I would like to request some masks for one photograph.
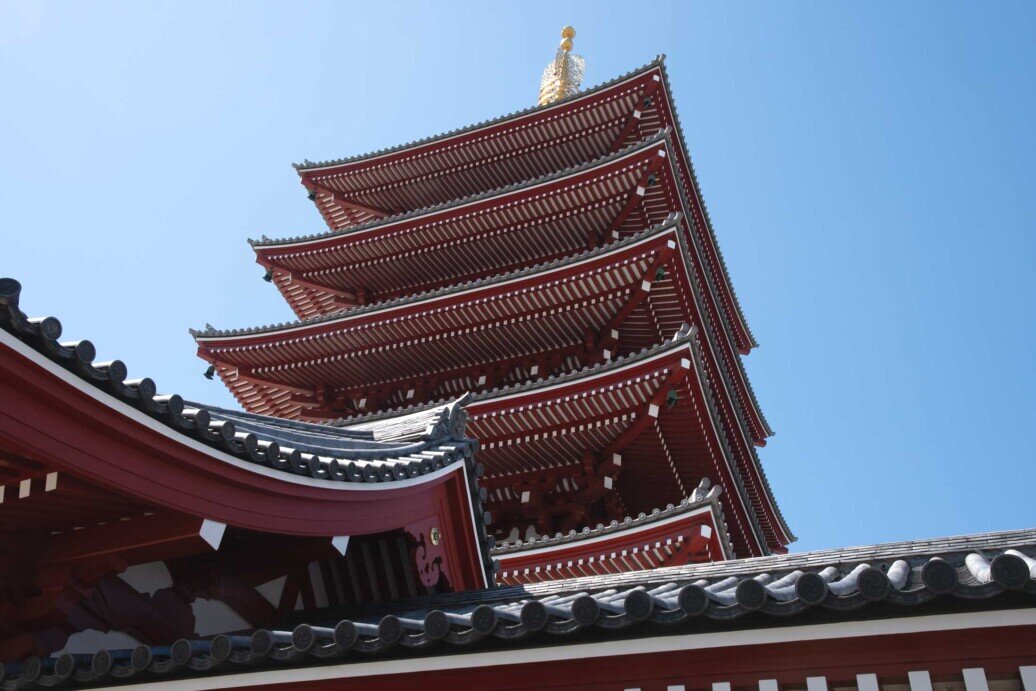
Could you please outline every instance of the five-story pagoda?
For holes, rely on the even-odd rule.
[[[583,59],[570,53],[575,32],[566,26],[555,58],[543,73],[539,107],[370,155],[296,166],[303,185],[330,229],[310,236],[251,242],[257,259],[299,318],[297,322],[246,329],[193,331],[199,350],[246,410],[290,419],[355,425],[473,393],[466,404],[470,433],[480,441],[479,460],[486,468],[487,508],[493,513],[503,580],[557,566],[579,575],[593,562],[618,570],[782,552],[793,539],[773,499],[755,450],[771,435],[740,361],[756,344],[741,312],[709,221],[677,118],[662,58],[615,80],[580,93]],[[579,537],[601,541],[609,545],[584,549],[579,560],[536,559],[536,548],[578,550]],[[635,532],[658,531],[680,516],[695,537],[631,539]]]

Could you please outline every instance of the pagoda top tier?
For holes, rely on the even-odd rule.
[[[359,216],[387,215],[426,207],[536,177],[619,150],[635,130],[629,119],[644,120],[648,109],[658,111],[657,102],[645,107],[645,93],[655,93],[665,78],[662,55],[650,63],[623,76],[544,106],[537,106],[432,137],[362,155],[319,162],[306,161],[295,166],[305,187],[325,192],[315,199],[332,228],[359,223]],[[334,208],[343,200],[366,207],[368,213],[356,208]],[[655,113],[653,132],[665,127]],[[335,200],[325,196],[336,191]]]
[[[316,163],[307,161],[296,165],[301,180],[332,231],[363,226],[535,180],[609,156],[670,129],[674,162],[689,207],[687,215],[701,237],[711,281],[717,288],[732,323],[740,350],[746,352],[756,345],[738,303],[705,209],[674,105],[664,65],[663,55],[650,63],[623,76],[544,106],[534,107],[437,136],[359,156]]]

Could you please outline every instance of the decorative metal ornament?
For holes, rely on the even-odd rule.
[[[585,61],[582,56],[576,55],[571,53],[575,31],[573,27],[567,26],[562,29],[561,34],[562,38],[554,58],[546,67],[541,78],[539,98],[538,104],[542,106],[550,104],[577,93],[581,84],[585,70]]]

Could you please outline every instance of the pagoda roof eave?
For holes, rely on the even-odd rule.
[[[454,130],[371,152],[354,156],[318,162],[303,161],[292,165],[300,174],[321,171],[340,167],[356,163],[373,161],[379,158],[400,153],[432,144],[439,144],[452,138],[466,135],[509,122],[527,116],[564,108],[572,104],[592,97],[598,93],[636,78],[664,64],[665,56],[660,54],[652,61],[625,74],[545,106],[534,106]]]
[[[656,508],[650,513],[641,513],[636,517],[628,516],[623,521],[614,520],[607,524],[599,524],[593,528],[587,527],[580,531],[572,530],[565,534],[559,533],[553,536],[543,536],[519,541],[498,543],[491,552],[492,556],[504,559],[519,555],[531,555],[544,550],[585,545],[590,542],[610,538],[624,538],[667,521],[698,514],[703,509],[712,511],[723,548],[725,560],[735,558],[735,553],[731,544],[719,499],[722,490],[721,486],[710,486],[707,480],[691,496],[682,500],[679,504],[670,504],[663,508]]]
[[[488,403],[494,403],[540,390],[565,386],[573,382],[594,379],[653,359],[682,351],[690,351],[697,330],[686,325],[671,338],[635,353],[605,361],[570,372],[515,384],[471,395],[465,406],[469,413]],[[367,422],[374,422],[435,407],[446,401],[431,402],[330,421],[328,425],[348,427]]]
[[[750,328],[730,279],[728,269],[712,228],[712,223],[700,192],[700,185],[686,145],[663,56],[655,60],[627,74],[545,107],[534,107],[446,133],[395,147],[357,156],[319,163],[308,162],[297,167],[305,182],[308,176],[325,171],[344,170],[356,164],[369,163],[387,156],[396,156],[400,161],[406,158],[400,156],[409,151],[415,153],[425,147],[493,127],[500,128],[530,116],[574,103],[655,71],[655,79],[661,82],[666,106],[680,142],[678,155],[686,178],[685,184],[694,196],[695,215],[704,229],[710,255],[714,258],[716,279],[722,284],[742,353],[759,346]],[[377,166],[387,165],[382,160]]]
[[[333,238],[353,236],[389,228],[399,223],[464,207],[497,197],[502,197],[521,191],[528,191],[542,185],[547,185],[567,177],[578,175],[624,159],[669,139],[670,131],[662,128],[658,133],[613,153],[604,155],[583,164],[571,166],[539,177],[500,187],[446,202],[347,227],[307,235],[276,239],[263,238],[259,240],[249,239],[249,243],[257,253],[267,249],[280,249],[294,247],[303,247]]]
[[[657,236],[677,227],[680,219],[680,214],[672,214],[665,222],[641,233],[570,257],[500,274],[483,279],[445,287],[404,297],[345,310],[341,312],[282,323],[239,329],[220,330],[209,327],[203,330],[189,329],[190,333],[200,345],[215,343],[227,343],[239,339],[257,336],[269,336],[301,331],[312,326],[346,321],[360,316],[378,312],[387,312],[404,307],[415,306],[456,293],[496,286],[523,279],[535,274],[546,273],[579,265],[599,257],[648,242]]]
[[[694,194],[703,214],[707,231],[718,259],[722,282],[733,303],[734,311],[739,327],[747,338],[752,349],[759,345],[750,328],[733,286],[725,260],[720,249],[702,193],[700,183],[690,155],[676,105],[667,71],[663,61],[658,63],[667,100],[671,109],[675,135],[679,142],[678,151],[685,162],[691,178],[689,187]]]
[[[701,334],[696,328],[686,325],[669,339],[634,353],[571,372],[473,394],[465,407],[472,421],[508,405],[525,406],[527,398],[538,394],[562,396],[561,390],[576,385],[586,388],[602,378],[607,383],[622,377],[623,373],[660,359],[686,357],[693,363],[701,379],[701,354],[695,339]],[[427,403],[392,410],[345,418],[327,423],[334,426],[340,425],[349,426],[364,422],[372,423],[399,415],[423,410],[442,403]],[[757,456],[752,457],[765,494],[764,498],[789,543],[797,539],[788,527]],[[767,542],[754,517],[750,518],[759,543],[764,546]],[[740,500],[747,506],[754,506],[747,495],[737,491]],[[710,405],[709,413],[717,429],[719,424],[715,411]]]

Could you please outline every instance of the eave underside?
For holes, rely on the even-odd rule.
[[[656,138],[618,157],[608,157],[559,176],[549,176],[545,182],[531,181],[466,202],[451,204],[327,238],[255,247],[258,262],[273,270],[272,279],[300,317],[334,311],[354,302],[358,294],[368,301],[375,302],[529,266],[578,253],[612,239],[615,231],[626,235],[660,223],[679,208],[662,209],[660,213],[646,214],[645,190],[649,197],[659,196],[661,188],[649,184],[649,175],[660,168],[669,147],[664,138]]]
[[[472,311],[454,313],[459,340],[439,337],[440,322],[429,328],[383,321],[385,328],[406,329],[383,336],[384,345],[329,341],[326,355],[316,360],[312,354],[316,343],[309,332],[280,338],[281,358],[307,353],[317,372],[309,374],[310,380],[324,382],[320,389],[300,378],[300,366],[272,367],[259,361],[258,347],[212,348],[207,355],[217,360],[217,369],[245,408],[287,416],[329,419],[360,410],[418,403],[466,391],[482,391],[548,375],[556,375],[600,360],[600,351],[587,350],[586,334],[613,333],[606,325],[614,324],[618,340],[604,347],[614,354],[637,351],[658,343],[685,323],[700,321],[692,311],[685,257],[667,244],[653,243],[667,254],[663,263],[642,252],[633,264],[624,260],[584,267],[582,280],[565,285],[553,280],[530,284],[531,292],[516,287],[508,296],[521,301],[518,312],[500,312],[490,327],[481,326],[487,304],[475,291],[464,295]],[[718,403],[723,435],[735,444],[737,461],[744,483],[766,515],[759,520],[767,528],[765,542],[777,550],[789,541],[752,455],[752,438],[744,435],[737,406],[724,386],[717,364],[709,360],[703,373]],[[641,483],[627,482],[632,503],[628,510],[651,510],[660,501],[678,501],[702,476],[674,477],[662,459],[680,455],[680,449],[671,449],[660,435],[653,443],[647,435],[635,443],[646,463],[660,466]],[[601,477],[583,481],[570,477],[565,491],[589,491],[588,483],[600,483]],[[239,354],[256,359],[228,363],[218,359]],[[348,399],[347,408],[327,409],[326,402]],[[552,462],[580,464],[580,459],[556,456]],[[290,377],[282,387],[272,375]],[[384,372],[382,381],[361,378]],[[626,421],[602,422],[619,429]],[[639,297],[645,278],[653,283]],[[421,391],[413,382],[434,383]],[[405,339],[408,333],[421,333],[421,338]],[[454,373],[436,380],[438,373]],[[438,317],[441,309],[428,307]],[[405,346],[407,358],[398,357]],[[616,430],[598,430],[606,435]],[[240,368],[249,368],[243,377]]]
[[[672,128],[678,144],[682,183],[693,208],[694,223],[708,252],[710,280],[724,296],[724,307],[736,329],[739,350],[746,353],[756,345],[739,306],[704,206],[672,101],[664,65],[655,62],[636,73],[545,109],[502,118],[491,126],[444,140],[402,149],[388,155],[300,170],[303,184],[317,191],[316,201],[332,230],[375,219],[379,215],[356,215],[353,205],[380,210],[383,216],[425,208],[583,164]]]
[[[494,553],[502,565],[496,581],[503,585],[516,585],[569,578],[577,578],[711,562],[734,557],[724,553],[723,541],[720,536],[725,529],[721,516],[715,514],[711,503],[683,501],[683,506],[670,504],[667,508],[620,521],[617,525],[588,528],[574,535],[541,540],[542,547],[535,540],[519,551]],[[692,506],[699,506],[698,510],[685,510]]]

